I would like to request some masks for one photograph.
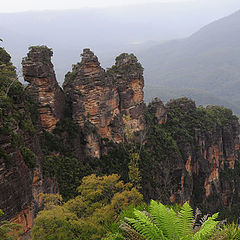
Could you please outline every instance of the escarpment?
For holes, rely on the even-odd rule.
[[[144,83],[142,66],[133,54],[122,54],[116,58],[116,64],[105,71],[101,66],[98,59],[90,49],[83,49],[81,62],[74,65],[72,71],[66,74],[62,90],[57,82],[51,61],[52,51],[46,47],[32,47],[23,62],[24,79],[30,84],[25,89],[17,80],[6,95],[6,92],[13,76],[16,77],[13,66],[9,63],[10,59],[6,56],[8,64],[2,65],[0,60],[1,101],[0,112],[0,207],[5,213],[4,217],[23,224],[26,232],[29,230],[41,204],[38,192],[60,192],[66,200],[74,197],[82,177],[92,173],[102,174],[119,173],[124,181],[130,181],[128,176],[130,156],[134,149],[139,155],[139,168],[141,175],[141,190],[147,200],[154,199],[167,203],[182,203],[188,200],[193,206],[201,207],[208,212],[226,208],[230,211],[239,208],[238,199],[240,195],[239,134],[239,122],[229,109],[214,106],[196,107],[194,101],[184,98],[171,101],[165,105],[157,97],[147,107],[143,101],[143,91]],[[125,132],[130,129],[134,136],[129,143]],[[2,68],[8,67],[12,75],[7,78],[5,72],[1,73]]]
[[[160,126],[150,125],[151,133],[147,138],[146,147],[155,153],[160,150],[160,155],[151,154],[151,160],[154,167],[146,167],[145,171],[151,172],[152,175],[145,179],[144,190],[150,198],[163,199],[167,202],[176,203],[183,203],[186,201],[190,201],[192,205],[204,207],[204,211],[218,211],[225,208],[232,209],[236,209],[236,200],[239,195],[240,186],[238,180],[240,171],[239,164],[239,134],[240,132],[238,118],[232,114],[231,110],[222,107],[210,106],[205,108],[201,107],[197,108],[192,100],[184,98],[171,101],[166,105],[167,117],[167,121]],[[149,106],[151,115],[157,120],[154,109],[156,100]],[[163,148],[154,146],[153,144],[163,145]],[[163,136],[152,136],[157,133]],[[163,153],[165,157],[161,159]],[[160,112],[157,116],[161,115]],[[151,186],[150,182],[154,185]]]
[[[142,145],[140,156],[140,168],[142,175],[142,189],[146,198],[152,198],[174,203],[181,203],[189,201],[196,205],[200,204],[210,209],[215,209],[227,206],[231,208],[239,191],[237,176],[239,172],[238,162],[239,144],[239,125],[237,120],[230,110],[218,107],[197,108],[192,100],[184,99],[174,100],[165,105],[158,99],[154,99],[147,108],[143,101],[143,89],[144,83],[142,66],[133,54],[122,54],[116,58],[116,64],[105,71],[100,65],[98,59],[90,49],[83,49],[81,62],[73,66],[72,72],[67,73],[63,87],[65,95],[71,109],[72,120],[79,128],[84,139],[83,150],[85,156],[96,157],[102,159],[106,159],[105,155],[115,159],[116,155],[112,156],[110,151],[103,147],[103,142],[107,139],[117,144],[123,141],[126,128],[143,135],[143,139],[136,138],[135,141]],[[128,169],[121,165],[118,167],[120,174],[124,175]],[[232,179],[229,184],[226,174]],[[104,172],[104,167],[99,166],[102,172]],[[84,158],[76,156],[80,160]],[[119,156],[123,155],[119,152]]]
[[[10,61],[10,57],[4,49],[0,48],[0,124],[0,208],[4,213],[2,219],[7,219],[20,224],[23,228],[25,234],[28,234],[33,225],[34,219],[42,202],[37,194],[44,192],[57,192],[57,184],[49,178],[43,178],[42,171],[42,165],[43,155],[38,136],[39,129],[35,125],[38,121],[38,112],[33,101],[27,93],[22,85],[17,79],[15,69]]]
[[[134,131],[139,131],[144,129],[144,112],[145,106],[143,102],[143,88],[144,84],[143,77],[143,69],[133,54],[123,54],[116,58],[116,64],[111,68],[106,71],[101,67],[97,57],[88,49],[83,49],[82,61],[73,66],[72,72],[66,73],[65,81],[63,85],[64,91],[72,104],[72,115],[73,121],[83,128],[87,124],[91,124],[96,127],[96,132],[102,138],[106,138],[115,142],[121,142],[124,137],[124,123],[123,118],[125,114],[131,117],[127,124],[130,124]],[[89,154],[92,156],[100,157],[100,152],[97,138],[93,133],[89,133],[87,137],[88,146],[95,146],[93,151]]]
[[[40,113],[41,123],[42,127],[48,131],[52,131],[56,124],[63,116],[63,112],[65,105],[65,100],[64,95],[56,80],[55,73],[51,61],[51,57],[53,54],[52,50],[44,46],[38,46],[36,47],[31,47],[27,57],[24,58],[22,62],[23,68],[23,75],[25,81],[29,82],[27,89],[35,101],[38,105],[38,109]]]

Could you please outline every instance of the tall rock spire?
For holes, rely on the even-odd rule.
[[[65,105],[65,100],[64,95],[62,91],[57,82],[52,62],[51,61],[51,57],[53,54],[52,50],[44,46],[37,46],[33,47],[30,47],[26,58],[22,60],[24,80],[30,83],[27,87],[27,89],[34,99],[38,104],[40,114],[41,122],[42,127],[48,131],[52,131],[56,125],[57,122],[63,117],[63,113]]]
[[[64,85],[63,83],[64,90],[70,98],[72,102],[73,120],[81,126],[88,122],[92,124],[96,127],[98,132],[101,137],[106,138],[111,138],[111,133],[110,124],[112,120],[115,116],[119,114],[119,97],[117,92],[117,88],[113,85],[111,80],[107,76],[104,69],[101,67],[97,57],[95,56],[93,52],[88,49],[84,49],[82,55],[82,61],[79,63],[73,66],[73,70],[66,75]]]

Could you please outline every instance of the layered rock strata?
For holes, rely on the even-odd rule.
[[[112,77],[114,84],[116,84],[118,88],[119,100],[119,111],[124,115],[130,116],[130,120],[126,124],[130,125],[133,131],[142,131],[144,128],[144,116],[145,104],[143,103],[144,91],[143,93],[144,82],[143,73],[143,69],[141,65],[133,54],[128,54],[124,53],[116,58],[116,63],[112,68],[108,70],[108,74]]]
[[[142,67],[133,54],[123,54],[116,58],[116,64],[106,72],[100,65],[98,59],[90,49],[84,49],[81,62],[73,66],[72,72],[70,72],[66,75],[63,87],[66,94],[72,104],[72,119],[81,127],[92,125],[96,128],[96,133],[102,138],[107,138],[116,142],[121,142],[124,137],[124,128],[126,124],[131,125],[132,131],[140,131],[144,129],[144,121],[143,112],[145,108],[143,101],[143,88],[144,84]],[[88,152],[91,156],[100,157],[99,141],[92,131],[86,135]],[[130,120],[124,123],[124,115],[130,116]],[[88,146],[92,146],[92,151]]]
[[[95,126],[98,130],[99,135],[104,138],[111,138],[111,131],[110,124],[112,120],[115,116],[119,114],[119,110],[118,107],[119,103],[119,99],[117,91],[117,88],[113,86],[112,81],[107,75],[104,69],[101,67],[97,57],[88,49],[83,49],[82,62],[74,66],[72,72],[67,74],[63,85],[65,93],[70,97],[72,104],[72,116],[74,121],[81,126],[84,126],[85,122],[89,122]]]
[[[40,113],[41,123],[42,127],[48,131],[52,131],[56,125],[56,124],[63,116],[64,109],[65,103],[64,95],[56,80],[55,74],[51,58],[53,54],[52,50],[44,46],[40,46],[36,47],[31,47],[27,57],[23,59],[22,63],[23,67],[23,75],[25,81],[29,82],[27,89],[35,101],[38,105],[38,109]]]
[[[4,64],[0,64],[0,87],[1,93],[5,92],[5,96],[0,93],[0,208],[4,213],[0,220],[9,220],[17,223],[21,225],[24,231],[24,236],[29,236],[29,232],[33,225],[33,221],[38,211],[41,204],[38,194],[45,192],[52,192],[54,193],[58,191],[58,186],[56,182],[48,178],[43,178],[42,167],[43,153],[40,144],[38,136],[41,130],[34,126],[35,121],[38,117],[37,110],[25,90],[22,84],[17,81],[15,70],[10,61],[10,56],[6,58],[7,54],[4,49],[0,48],[0,63],[4,60]],[[39,71],[38,75],[45,74],[45,68],[36,68],[38,60],[38,53],[32,54],[31,58],[36,60],[35,66],[32,61],[32,71]],[[38,103],[38,87],[33,95],[34,99]],[[5,87],[7,85],[7,92]]]
[[[163,103],[160,99],[156,98],[154,98],[152,102],[148,105],[148,112],[149,112],[154,115],[157,123],[162,124],[166,123],[167,121],[167,110]]]
[[[147,182],[143,188],[145,193],[151,199],[161,199],[167,202],[178,203],[183,203],[188,200],[193,206],[199,207],[204,206],[205,210],[215,212],[227,207],[230,209],[236,204],[236,200],[240,195],[240,185],[238,180],[240,171],[239,163],[239,137],[240,129],[238,120],[230,111],[220,107],[209,107],[205,109],[197,109],[193,100],[180,99],[171,101],[164,107],[159,100],[154,100],[148,107],[149,111],[155,117],[155,121],[163,124],[163,134],[170,133],[169,137],[173,138],[172,147],[176,144],[169,153],[166,146],[163,153],[167,153],[166,157],[163,161],[156,159],[156,167],[148,169],[155,180],[154,189]],[[167,121],[163,113],[166,112],[169,116]],[[149,150],[156,152],[154,148]],[[158,110],[155,106],[159,106]],[[215,115],[215,119],[211,118]]]

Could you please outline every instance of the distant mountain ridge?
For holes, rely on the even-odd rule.
[[[183,91],[189,89],[193,90],[190,95],[195,96],[194,91],[201,91],[207,93],[207,95],[202,94],[203,98],[210,95],[214,98],[220,99],[218,104],[234,108],[235,113],[240,114],[240,98],[239,94],[240,88],[240,17],[240,11],[229,16],[214,22],[202,28],[196,33],[185,39],[171,41],[151,48],[141,54],[142,61],[145,68],[145,75],[147,84],[159,89],[164,88],[164,94],[166,94],[166,88],[176,88],[181,90],[172,97],[177,97],[181,96]],[[147,91],[147,98],[151,98],[151,91]],[[208,104],[216,104],[210,98]],[[205,103],[197,102],[200,104],[206,104],[206,98]],[[161,97],[161,91],[157,94]],[[231,106],[227,103],[231,102]]]
[[[21,58],[27,54],[28,47],[39,45],[46,45],[52,48],[54,51],[53,61],[57,75],[57,80],[62,84],[65,75],[71,68],[72,63],[77,61],[83,48],[91,48],[99,57],[104,68],[109,67],[114,64],[115,56],[123,52],[136,53],[142,49],[146,49],[163,42],[172,39],[185,37],[196,31],[201,27],[215,20],[228,15],[240,7],[240,2],[237,0],[220,0],[211,0],[207,1],[165,2],[156,2],[150,1],[145,4],[138,4],[133,6],[129,6],[102,8],[86,8],[71,10],[59,10],[11,13],[2,13],[0,8],[0,36],[4,41],[1,45],[11,54],[14,65],[21,68]]]

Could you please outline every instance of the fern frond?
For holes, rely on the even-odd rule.
[[[177,224],[177,228],[178,234],[180,238],[187,239],[193,236],[193,222],[194,224],[193,210],[187,202],[182,206],[182,207],[179,213],[179,220]]]
[[[173,238],[177,236],[177,230],[176,225],[178,221],[178,217],[176,215],[175,211],[171,209],[169,209],[165,206],[164,205],[153,200],[151,200],[149,208],[149,211],[152,217],[154,222],[158,228],[162,230],[164,236],[168,238],[166,239],[170,239]]]
[[[152,222],[152,220],[143,213],[137,210],[135,210],[134,213],[136,219],[129,218],[125,218],[126,221],[138,232],[144,236],[148,239],[155,240],[164,240],[166,239],[163,234],[161,230]]]
[[[214,221],[217,219],[218,215],[218,212],[211,217],[208,218],[202,225],[199,231],[194,234],[193,240],[208,240],[209,238],[213,233],[216,228],[217,224],[218,226],[219,221]]]
[[[133,229],[130,225],[123,221],[122,223],[121,221],[120,230],[121,228],[124,232],[124,235],[126,239],[127,240],[146,240],[148,239],[138,233],[137,231]]]

